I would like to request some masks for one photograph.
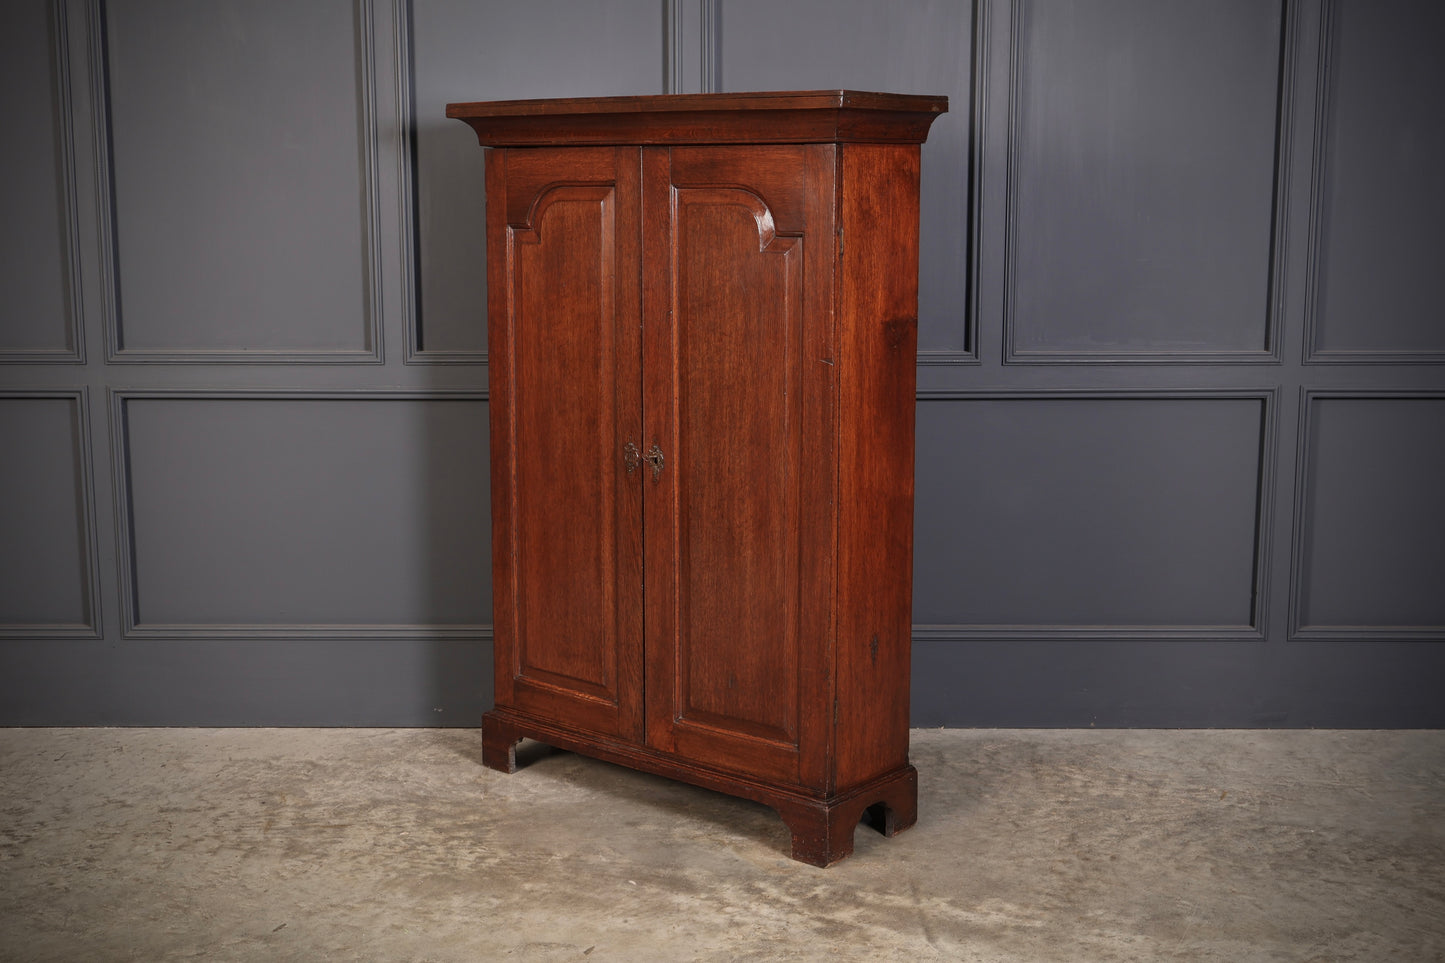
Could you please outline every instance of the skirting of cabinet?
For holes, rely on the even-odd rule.
[[[554,747],[758,802],[776,810],[792,834],[792,858],[823,868],[852,854],[855,832],[866,811],[871,825],[890,838],[916,822],[917,773],[909,764],[834,796],[814,795],[802,789],[790,789],[692,763],[630,743],[613,740],[524,716],[505,709],[496,709],[483,716],[483,765],[506,774],[516,771],[516,744],[523,738],[530,738]]]

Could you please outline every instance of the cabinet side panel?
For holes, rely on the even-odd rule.
[[[806,165],[808,217],[814,239],[805,266],[802,397],[804,453],[800,478],[801,502],[799,508],[802,642],[801,647],[799,732],[801,783],[822,790],[832,786],[832,717],[834,645],[834,584],[836,555],[837,405],[836,268],[838,145],[831,144],[809,145]]]
[[[917,332],[919,152],[918,146],[848,145],[842,147],[840,365],[836,752],[839,791],[907,763],[908,742],[912,562],[915,366]]]

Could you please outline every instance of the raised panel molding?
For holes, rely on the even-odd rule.
[[[1290,159],[1292,148],[1292,106],[1301,25],[1293,5],[1279,0],[1281,30],[1273,160],[1273,201],[1270,213],[1269,262],[1265,303],[1262,307],[1263,347],[1259,349],[1218,349],[1178,347],[1156,350],[1022,348],[1018,321],[1019,284],[1018,224],[1020,205],[1021,106],[1019,94],[1028,65],[1023,62],[1021,21],[1026,0],[980,0],[983,6],[1007,2],[1009,26],[1005,168],[1003,266],[1003,364],[1173,364],[1278,363],[1280,359],[1279,322],[1285,299],[1284,270],[1287,237]]]
[[[1299,437],[1295,483],[1292,552],[1290,562],[1289,634],[1290,640],[1313,641],[1445,641],[1445,624],[1398,625],[1310,624],[1305,623],[1309,579],[1307,552],[1314,527],[1312,515],[1319,479],[1315,472],[1315,460],[1318,454],[1312,436],[1317,419],[1316,410],[1320,401],[1428,401],[1440,403],[1445,414],[1445,390],[1375,389],[1344,390],[1303,388],[1301,392]],[[1444,465],[1445,459],[1439,453],[1439,434],[1419,439],[1417,453],[1422,458],[1433,456]],[[1427,520],[1423,530],[1429,540],[1439,543],[1439,531]],[[1445,575],[1443,570],[1436,580],[1436,593]],[[1418,518],[1407,522],[1418,529],[1422,523]],[[1430,472],[1428,466],[1423,466],[1431,477],[1438,479],[1439,471]],[[1398,512],[1398,505],[1392,505],[1391,510]],[[1445,431],[1445,417],[1440,426]]]
[[[232,622],[177,623],[137,621],[140,605],[136,566],[136,545],[131,478],[131,459],[127,404],[132,400],[193,401],[418,401],[487,402],[488,391],[440,389],[411,390],[391,389],[323,390],[295,389],[238,389],[232,390],[157,388],[114,389],[108,391],[110,447],[112,451],[122,626],[122,637],[128,640],[306,639],[431,641],[440,640],[491,641],[491,623],[441,624],[311,623],[248,623]]]
[[[81,305],[80,228],[73,120],[74,105],[69,42],[69,19],[65,0],[51,0],[48,4],[51,36],[51,56],[57,96],[54,103],[53,122],[56,127],[60,169],[55,173],[63,204],[60,227],[65,244],[63,261],[65,314],[62,320],[64,347],[32,348],[0,345],[0,364],[52,363],[85,364],[85,355]]]
[[[87,619],[80,623],[52,623],[0,624],[0,639],[99,639],[102,635],[100,577],[97,553],[96,507],[97,497],[90,460],[91,442],[88,389],[72,388],[0,389],[0,403],[9,400],[58,400],[68,402],[74,413],[74,428],[76,435],[75,468],[75,484],[81,495],[77,525],[82,537],[82,581],[80,591]]]
[[[752,400],[743,410],[759,407],[765,391],[796,399],[803,395],[799,348],[804,338],[804,235],[781,232],[767,203],[753,188],[689,187],[690,178],[674,166],[675,281],[678,334],[671,363],[680,374],[676,469],[680,478],[704,477],[714,484],[683,486],[678,501],[680,539],[677,543],[677,684],[680,698],[675,725],[687,729],[731,728],[780,747],[797,747],[800,704],[781,700],[751,714],[728,705],[728,695],[706,681],[721,678],[786,679],[788,691],[798,692],[805,616],[797,598],[784,592],[772,598],[754,588],[747,600],[720,619],[713,600],[723,600],[728,586],[751,585],[736,563],[743,553],[722,553],[733,565],[693,551],[699,544],[713,551],[727,539],[710,527],[747,529],[766,516],[767,528],[780,534],[771,547],[776,568],[766,583],[795,586],[805,549],[800,521],[800,465],[804,430],[799,406],[785,404],[765,443],[745,441],[746,429],[716,399],[743,390]],[[752,352],[742,366],[756,381],[743,387],[716,379],[721,370],[693,359]],[[770,650],[741,666],[728,639],[757,636],[770,628],[779,634]],[[756,299],[750,309],[718,312],[714,305],[727,302],[727,287],[739,285]],[[719,263],[734,267],[720,291],[714,277],[695,278],[695,268]],[[784,224],[801,209],[802,201],[784,202],[781,188],[772,199]],[[692,223],[724,211],[737,227]],[[740,239],[749,257],[729,252]],[[756,497],[750,502],[735,495],[750,488]],[[709,311],[731,316],[721,325]]]
[[[1327,349],[1320,347],[1320,317],[1323,286],[1326,274],[1323,265],[1329,234],[1325,216],[1327,183],[1330,163],[1329,138],[1333,125],[1335,108],[1334,85],[1338,78],[1336,61],[1338,44],[1338,0],[1319,0],[1319,43],[1317,62],[1314,133],[1310,193],[1308,252],[1304,315],[1304,364],[1445,364],[1445,350],[1428,348]],[[1370,282],[1373,289],[1393,281],[1371,277]],[[1420,149],[1416,143],[1400,150]],[[1359,9],[1370,10],[1370,5],[1362,4]],[[1426,87],[1438,97],[1438,90]],[[1381,150],[1391,145],[1379,144]]]
[[[383,190],[380,177],[382,151],[377,91],[377,22],[372,0],[353,0],[357,60],[363,196],[361,202],[364,260],[364,317],[359,319],[362,347],[314,350],[258,347],[228,348],[157,347],[131,348],[125,345],[124,312],[116,220],[115,171],[107,30],[107,0],[88,0],[90,70],[95,88],[93,141],[97,146],[97,202],[100,230],[102,298],[107,361],[114,363],[194,363],[303,365],[312,364],[384,364],[384,320],[383,279],[385,274],[380,223]],[[388,4],[393,43],[400,44],[408,17],[405,0],[393,0]],[[398,77],[395,85],[401,90],[407,83]],[[409,306],[413,300],[408,296],[402,303]]]
[[[1253,570],[1251,582],[1250,619],[1246,625],[1030,624],[914,623],[912,636],[917,641],[968,642],[984,640],[1160,640],[1195,639],[1255,641],[1264,639],[1268,620],[1271,524],[1276,458],[1277,388],[1241,389],[1122,390],[1102,389],[954,389],[920,390],[916,396],[920,404],[998,400],[1007,401],[1059,400],[1124,400],[1145,402],[1157,400],[1255,400],[1261,404],[1258,472],[1255,485]]]

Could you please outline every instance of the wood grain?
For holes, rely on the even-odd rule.
[[[676,95],[457,103],[447,105],[447,116],[470,124],[483,146],[516,146],[632,144],[657,145],[748,143],[828,143],[861,142],[919,143],[926,137],[929,124],[949,107],[946,97],[833,90],[813,91]]]
[[[525,737],[764,802],[776,808],[793,833],[793,857],[823,867],[851,853],[853,830],[866,810],[890,836],[916,819],[916,774],[908,761],[908,733],[919,158],[918,142],[946,100],[834,91],[452,105],[489,142],[488,184],[497,657],[496,709],[484,716],[484,763],[504,771],[515,769],[514,742]],[[838,119],[850,110],[859,122],[845,132]]]
[[[623,446],[641,440],[641,415],[637,384],[640,366],[638,172],[633,151],[594,150],[513,152],[493,156],[489,166],[510,204],[496,204],[489,229],[499,275],[491,292],[492,424],[496,678],[509,703],[538,712],[567,712],[602,732],[641,737],[641,480],[624,469]]]

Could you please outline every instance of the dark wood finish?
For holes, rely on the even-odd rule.
[[[839,334],[839,362],[847,373],[840,386],[839,510],[838,559],[840,605],[837,614],[837,778],[842,786],[866,780],[895,766],[907,754],[910,679],[914,445],[918,266],[919,146],[851,145],[842,146],[841,250]]]
[[[494,612],[497,639],[495,669],[498,702],[544,716],[558,714],[600,732],[633,738],[642,737],[642,494],[623,466],[622,445],[641,442],[639,298],[639,182],[634,150],[592,149],[494,153],[488,157],[489,194],[507,202],[489,205],[489,236],[496,239],[489,283]]]
[[[914,823],[917,779],[907,757],[912,535],[914,358],[916,333],[919,144],[945,99],[834,91],[451,105],[489,145],[487,179],[497,708],[483,718],[484,763],[510,773],[523,737],[763,802],[777,809],[793,834],[793,857],[822,867],[849,855],[854,828],[867,811],[889,836]]]
[[[890,838],[916,823],[917,775],[912,766],[905,766],[840,793],[829,794],[808,788],[777,783],[699,764],[678,755],[571,727],[563,723],[526,716],[500,707],[484,715],[483,760],[488,767],[506,773],[516,772],[516,743],[527,737],[554,747],[762,803],[776,810],[792,834],[792,858],[823,868],[852,854],[855,829],[867,812],[875,829]]]
[[[647,181],[647,197],[670,197],[671,218],[653,242],[662,244],[674,271],[662,295],[671,322],[662,352],[645,354],[644,368],[671,374],[648,399],[648,411],[664,411],[662,447],[674,453],[672,473],[662,491],[668,524],[648,528],[648,538],[666,538],[667,544],[649,548],[651,592],[675,618],[669,634],[649,634],[649,651],[665,654],[650,661],[646,685],[652,744],[702,762],[796,783],[800,778],[800,755],[822,747],[805,747],[800,740],[802,666],[826,657],[817,647],[827,630],[804,632],[799,570],[809,532],[800,524],[803,461],[827,456],[831,439],[822,434],[803,436],[804,382],[830,379],[802,356],[806,329],[826,319],[804,311],[805,276],[831,273],[830,234],[819,235],[810,222],[807,157],[831,146],[766,145],[653,149],[670,155],[670,178]]]
[[[653,145],[755,143],[833,143],[856,142],[922,143],[933,120],[948,109],[946,97],[831,90],[823,91],[771,92],[560,99],[448,104],[446,116],[467,122],[476,132],[482,146]]]

